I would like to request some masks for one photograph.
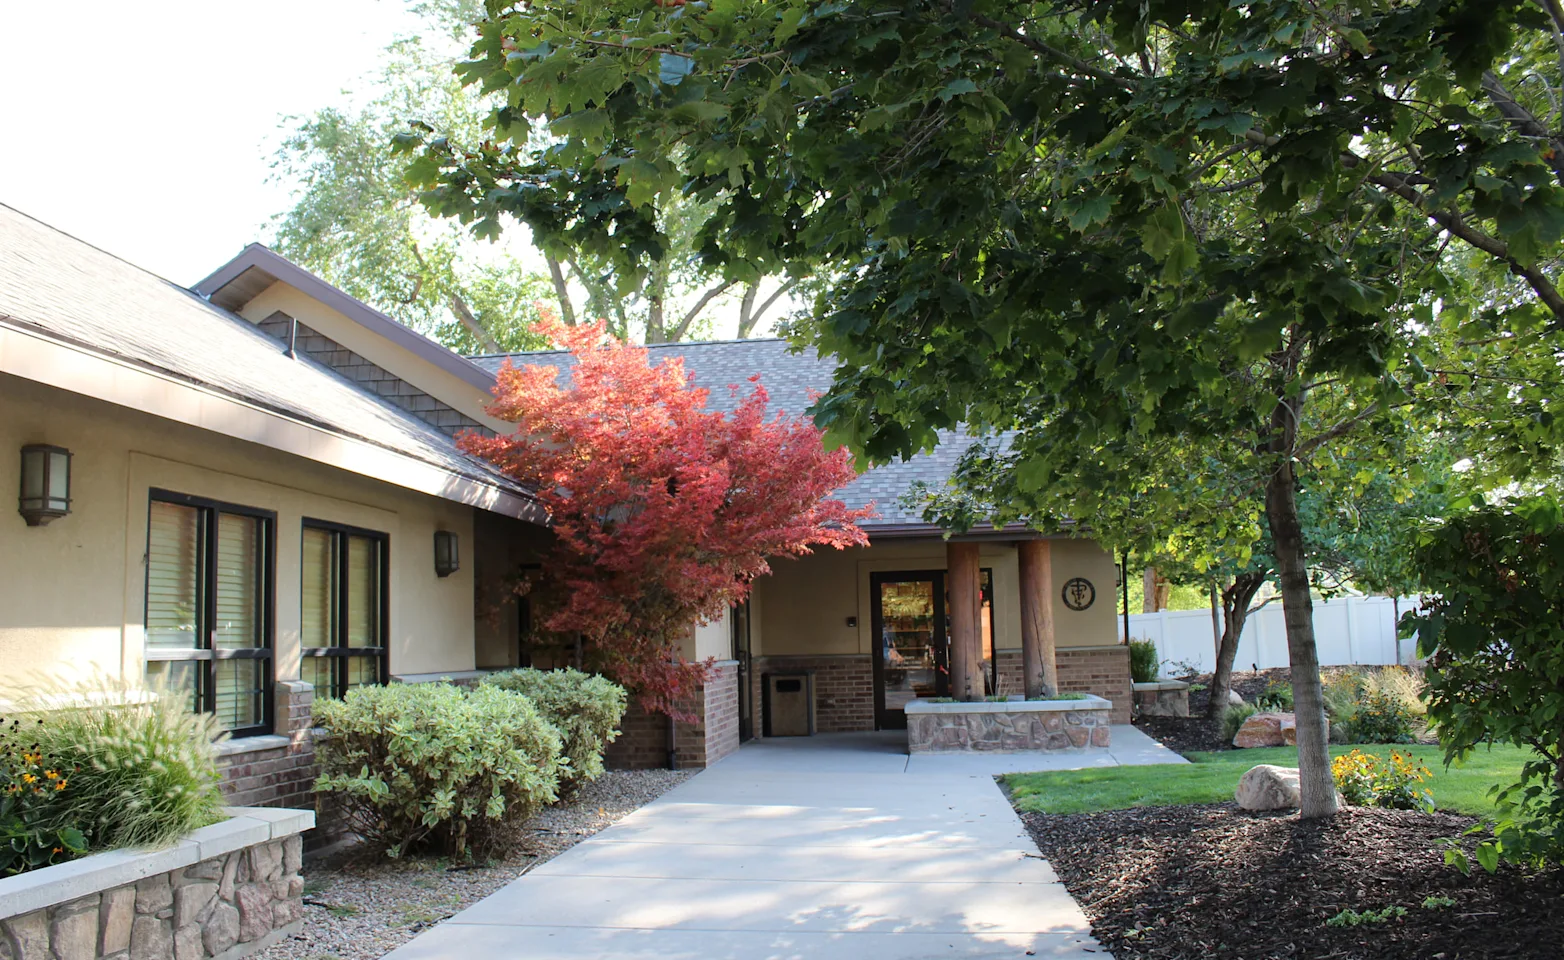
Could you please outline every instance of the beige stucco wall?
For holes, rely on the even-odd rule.
[[[946,543],[938,539],[901,543],[895,541],[842,551],[824,550],[800,559],[773,561],[773,574],[756,582],[753,600],[752,648],[755,656],[869,654],[873,650],[871,573],[946,569]],[[1051,550],[1055,594],[1056,644],[1061,647],[1116,644],[1114,589],[1116,569],[1112,556],[1091,540],[1053,540]],[[981,546],[981,566],[993,570],[995,648],[1020,649],[1020,619],[1017,551],[1012,543],[985,542]],[[1095,603],[1085,611],[1070,611],[1057,596],[1065,581],[1078,576],[1088,579],[1097,590]],[[848,617],[856,617],[857,626],[848,626]]]
[[[457,531],[465,548],[473,542],[473,509],[252,444],[5,375],[0,375],[0,677],[41,669],[138,675],[142,669],[144,564],[149,489],[156,488],[276,511],[276,656],[278,679],[298,677],[301,520],[308,517],[379,530],[389,535],[391,672],[399,674],[468,670],[474,667],[474,585],[471,562],[451,577],[437,578],[433,569],[433,532],[439,528]],[[28,527],[15,509],[21,445],[34,442],[58,444],[73,450],[73,513],[44,527]]]
[[[516,426],[487,415],[487,404],[494,400],[491,395],[376,333],[282,281],[277,281],[246,305],[239,314],[254,323],[259,323],[279,310],[472,418],[500,432],[510,433]]]
[[[697,624],[681,653],[688,658],[698,661],[703,661],[709,658],[719,660],[728,660],[733,656],[730,613],[725,610],[721,616],[709,623]]]

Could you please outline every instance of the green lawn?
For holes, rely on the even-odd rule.
[[[1252,766],[1264,763],[1286,766],[1297,766],[1296,747],[1280,747],[1191,754],[1189,765],[1130,766],[1088,770],[1014,774],[1003,778],[1019,810],[1066,814],[1149,806],[1219,802],[1233,799],[1239,777]],[[1433,772],[1428,783],[1438,809],[1480,816],[1494,812],[1486,793],[1492,785],[1515,782],[1527,752],[1510,745],[1477,752],[1462,765],[1444,769],[1442,748],[1430,746],[1363,745],[1355,748],[1385,757],[1392,750],[1412,753]],[[1332,756],[1352,751],[1353,746],[1332,747]]]

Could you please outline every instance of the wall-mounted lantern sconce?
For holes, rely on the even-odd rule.
[[[21,448],[21,476],[19,511],[29,526],[41,526],[70,512],[70,478],[72,454],[65,448],[51,445],[33,444]]]
[[[434,535],[434,563],[437,576],[443,578],[448,576],[460,569],[459,550],[459,539],[456,533],[449,531],[436,531]]]

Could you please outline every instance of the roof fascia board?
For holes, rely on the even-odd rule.
[[[485,392],[492,391],[497,379],[478,365],[354,298],[261,244],[251,243],[236,257],[190,288],[207,299],[250,267],[256,267],[363,326],[379,336]]]
[[[859,525],[872,541],[923,538],[935,538],[956,542],[1012,541],[1043,539],[1073,539],[1067,534],[1044,534],[1020,524],[1008,525],[1002,528],[973,529],[963,534],[952,534],[947,537],[943,529],[932,523],[907,524]]]
[[[546,511],[534,501],[369,442],[335,433],[144,367],[0,323],[0,372],[257,444],[411,490],[542,525],[547,523]]]

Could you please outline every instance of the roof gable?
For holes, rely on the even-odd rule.
[[[0,325],[226,398],[295,423],[366,444],[495,492],[514,516],[531,516],[536,509],[528,493],[484,462],[458,451],[451,438],[399,407],[386,403],[306,356],[288,357],[283,346],[248,322],[171,283],[0,204]],[[475,502],[452,483],[449,498]]]

